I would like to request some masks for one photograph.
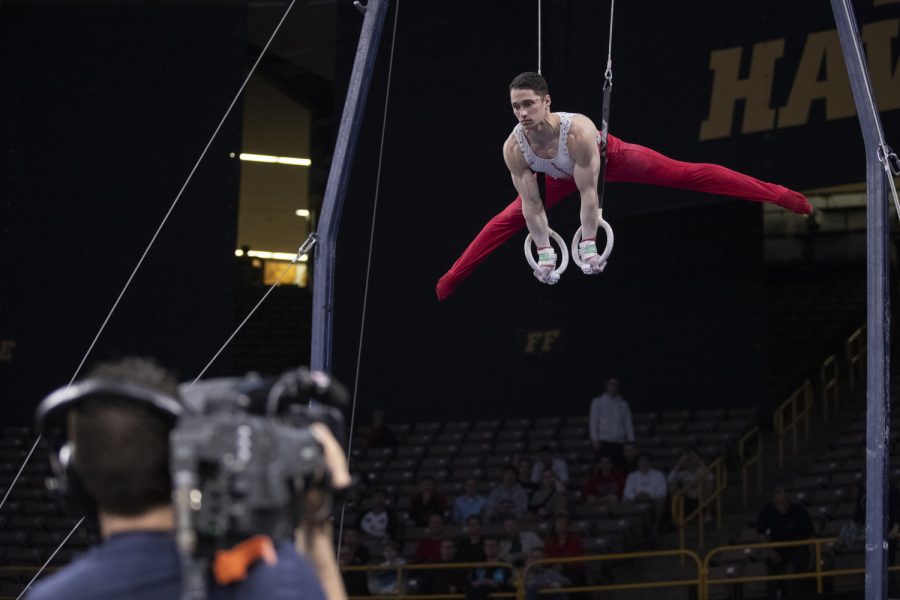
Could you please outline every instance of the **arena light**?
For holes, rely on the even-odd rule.
[[[298,209],[294,212],[296,216],[308,219],[311,215],[310,211],[307,209]]]
[[[307,158],[290,157],[259,154],[247,153],[241,153],[237,156],[241,161],[288,165],[295,166],[303,166],[307,167],[311,166],[311,160]],[[230,157],[234,158],[235,154],[231,153]]]
[[[281,252],[276,252],[255,250],[251,250],[246,253],[246,256],[250,257],[270,260],[289,261],[294,261],[296,254]],[[243,249],[235,249],[235,257],[241,257],[245,256]],[[309,256],[304,254],[300,259],[300,262],[307,262]]]

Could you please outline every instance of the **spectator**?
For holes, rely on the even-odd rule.
[[[482,517],[487,503],[486,497],[477,493],[477,482],[474,478],[470,478],[465,481],[464,494],[460,495],[454,502],[452,512],[452,517],[454,521],[461,524],[465,524],[470,516]]]
[[[684,490],[684,514],[689,515],[696,510],[702,497],[704,499],[708,498],[715,484],[715,475],[711,472],[701,476],[706,467],[705,463],[695,450],[689,448],[681,455],[667,478],[670,494],[675,494]]]
[[[465,592],[468,579],[465,569],[440,569],[429,572],[425,577],[424,584],[424,591],[430,594],[457,594]],[[443,564],[458,562],[456,554],[456,543],[452,540],[446,539],[441,542],[440,549],[440,558],[438,563]]]
[[[348,527],[344,532],[344,536],[341,545],[342,550],[347,547],[351,552],[348,564],[355,565],[367,565],[370,561],[370,552],[368,546],[362,543],[360,537],[360,530],[354,527]]]
[[[517,472],[512,466],[504,469],[501,482],[493,488],[489,496],[485,513],[488,521],[494,523],[500,522],[509,515],[515,518],[522,518],[527,510],[528,502],[528,496],[526,490],[517,480]]]
[[[441,544],[444,539],[444,526],[443,517],[438,513],[434,513],[429,518],[425,537],[419,539],[416,546],[415,553],[415,561],[421,563],[434,563],[439,561],[441,556],[440,550]]]
[[[638,457],[638,470],[628,475],[625,484],[623,495],[624,500],[628,502],[646,502],[652,504],[653,508],[651,534],[654,539],[658,531],[659,523],[663,515],[664,506],[667,493],[667,485],[665,476],[658,470],[651,468],[649,457],[643,454]]]
[[[529,508],[538,518],[548,518],[563,513],[566,509],[565,488],[562,482],[557,479],[553,471],[548,469],[541,472],[540,487],[531,494],[529,501]]]
[[[638,459],[641,454],[637,446],[633,443],[626,443],[623,447],[623,460],[620,468],[626,476],[638,469]]]
[[[371,416],[370,428],[365,440],[365,446],[368,448],[396,448],[398,441],[396,435],[385,422],[385,412],[381,409],[376,409]]]
[[[528,457],[520,457],[514,461],[518,482],[525,490],[528,495],[538,487],[532,480],[533,464]]]
[[[540,484],[541,480],[541,473],[547,470],[552,471],[558,480],[564,484],[568,484],[569,480],[568,466],[565,460],[561,458],[554,457],[551,447],[545,445],[540,448],[537,460],[532,468],[531,477],[531,482],[535,484]]]
[[[527,560],[530,565],[526,572],[524,584],[526,600],[539,600],[538,591],[543,589],[569,587],[573,582],[563,573],[553,568],[550,568],[543,564],[533,564],[545,557],[545,550],[540,547],[535,547],[528,553]],[[552,599],[557,600],[564,600],[568,598],[568,594],[553,594]]]
[[[517,520],[512,518],[507,518],[503,524],[505,536],[500,542],[499,554],[503,560],[513,563],[514,565],[523,564],[527,556],[532,549],[536,547],[543,547],[543,543],[538,535],[530,531],[522,531]]]
[[[457,545],[457,557],[460,561],[467,562],[479,562],[484,561],[484,538],[481,531],[481,521],[479,517],[475,516],[470,516],[466,521],[464,529],[465,534]]]
[[[471,571],[468,582],[468,587],[466,595],[466,600],[486,600],[491,593],[509,591],[513,590],[513,572],[509,568],[500,566],[477,567]],[[485,562],[501,562],[502,560],[499,554],[499,543],[497,539],[488,537],[484,541],[483,545]]]
[[[393,512],[387,509],[387,496],[384,490],[375,490],[372,500],[372,506],[368,511],[360,516],[355,526],[369,537],[381,540],[387,538],[394,539],[397,537],[398,529],[397,519]]]
[[[808,513],[802,506],[791,501],[783,485],[779,485],[774,489],[772,501],[763,506],[757,518],[756,530],[762,542],[783,542],[808,539],[813,536],[813,525]],[[805,572],[809,570],[810,562],[809,546],[790,546],[770,549],[767,554],[767,566],[770,574],[785,574],[789,567],[795,573]],[[784,581],[773,581],[768,584],[770,596],[786,594]],[[806,581],[800,580],[796,588],[810,589]]]
[[[583,496],[590,502],[615,505],[621,501],[625,483],[625,478],[621,471],[617,469],[609,456],[605,455],[600,457],[591,474],[585,483],[583,490]]]
[[[405,576],[395,567],[406,565],[406,560],[399,553],[397,543],[390,539],[384,539],[382,549],[383,560],[377,565],[385,569],[373,569],[369,574],[368,585],[371,595],[396,595],[403,594],[405,590]]]
[[[41,404],[38,410],[46,439],[57,454],[64,444],[75,450],[72,467],[77,469],[80,485],[96,508],[102,542],[58,572],[44,578],[29,589],[29,600],[108,598],[180,598],[182,565],[174,535],[175,516],[169,467],[169,435],[177,419],[176,409],[181,405],[175,379],[150,360],[131,358],[98,366],[88,379],[59,390]],[[225,586],[210,582],[208,592],[210,598],[323,598],[323,591],[309,562],[298,555],[291,540],[275,540],[277,546],[264,551],[277,554],[275,563],[264,559],[253,564],[244,580]],[[331,560],[336,585],[342,589],[333,554]],[[335,473],[336,464],[327,461],[335,477],[349,478],[349,473]],[[64,433],[56,434],[58,424]]]
[[[584,556],[584,544],[580,535],[571,531],[569,518],[565,515],[560,515],[555,518],[553,531],[547,538],[544,545],[544,553],[547,558],[566,558]],[[583,585],[586,581],[586,564],[580,563],[563,563],[559,565],[561,573],[577,585]]]
[[[606,454],[612,457],[616,464],[623,464],[623,445],[634,441],[634,435],[631,411],[628,403],[619,393],[619,383],[617,379],[612,378],[607,381],[604,394],[593,399],[590,407],[589,430],[590,438],[595,450],[600,454]]]
[[[443,496],[436,491],[434,479],[430,477],[424,477],[420,483],[420,490],[412,499],[410,506],[409,513],[410,517],[416,525],[421,527],[427,525],[431,514],[435,513],[444,514],[447,509],[447,503]]]

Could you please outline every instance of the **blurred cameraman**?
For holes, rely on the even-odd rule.
[[[72,461],[66,468],[70,487],[81,486],[80,494],[95,505],[103,542],[62,570],[36,584],[28,593],[29,600],[66,598],[70,600],[90,599],[170,600],[181,596],[181,564],[174,537],[174,510],[172,504],[172,484],[169,471],[169,434],[175,424],[177,411],[163,412],[154,403],[160,398],[168,402],[178,398],[176,381],[165,371],[149,360],[131,358],[98,366],[86,381],[77,383],[71,398],[63,397],[54,411],[64,424]],[[298,555],[289,540],[265,551],[248,566],[245,580],[221,586],[209,579],[209,598],[262,599],[324,599],[322,588],[310,563]],[[79,385],[100,382],[96,388],[85,385],[83,394],[78,395]],[[42,418],[47,404],[51,395],[38,410]],[[113,393],[103,389],[127,390]]]

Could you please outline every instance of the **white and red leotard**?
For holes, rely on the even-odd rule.
[[[811,207],[806,197],[799,193],[779,185],[765,182],[719,165],[707,163],[691,163],[674,160],[646,147],[625,142],[610,134],[607,143],[607,164],[605,181],[641,183],[728,196],[752,201],[772,203],[799,214],[811,213]],[[526,226],[521,206],[521,196],[517,198],[487,223],[452,266],[437,282],[436,291],[439,300],[444,300],[452,294],[459,283],[470,275],[477,265],[500,245]],[[574,180],[565,171],[565,161],[568,157],[566,138],[568,127],[560,127],[560,151],[555,159],[550,160],[535,156],[523,136],[516,136],[521,149],[533,170],[546,173],[545,206],[549,209],[577,190]],[[569,113],[557,113],[562,120],[571,121]]]

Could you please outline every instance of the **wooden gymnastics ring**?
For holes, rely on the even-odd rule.
[[[562,238],[554,231],[550,229],[549,234],[551,239],[559,247],[561,259],[557,268],[551,271],[551,276],[555,279],[554,284],[566,269],[569,261],[569,255],[567,247]],[[532,235],[529,232],[524,244],[524,250],[527,262],[534,271],[538,271],[541,269],[531,252],[531,247],[534,242]]]
[[[600,264],[606,263],[613,249],[614,241],[614,235],[611,226],[602,217],[602,209],[598,209],[598,225],[606,232],[606,246],[603,252],[600,256]],[[575,264],[584,271],[585,267],[588,264],[581,260],[579,252],[578,246],[582,238],[582,229],[580,226],[574,236],[571,244],[572,258]]]

